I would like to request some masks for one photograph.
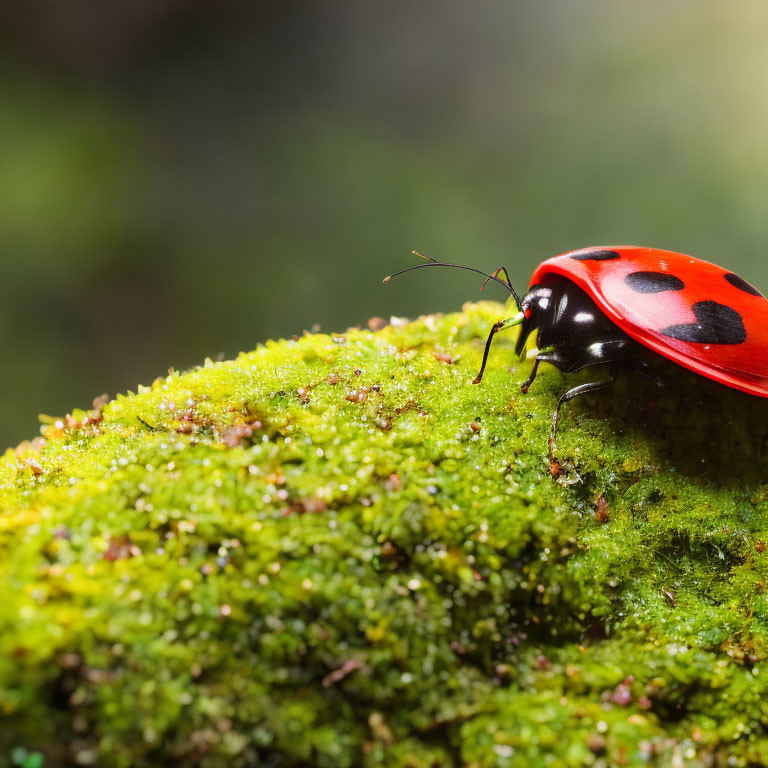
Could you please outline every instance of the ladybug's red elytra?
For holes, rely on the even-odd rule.
[[[495,333],[519,325],[521,329],[515,351],[521,355],[530,334],[538,329],[537,347],[528,353],[535,361],[530,375],[521,388],[526,393],[535,379],[540,363],[549,363],[568,374],[593,365],[604,365],[610,378],[578,385],[566,391],[559,399],[553,415],[548,451],[552,457],[560,406],[577,396],[611,387],[622,370],[644,375],[659,385],[663,384],[650,367],[650,350],[698,374],[725,385],[761,397],[768,397],[768,301],[756,288],[732,272],[694,257],[666,250],[631,246],[599,246],[568,252],[542,262],[534,272],[527,292],[521,299],[515,291],[503,266],[489,275],[471,267],[440,262],[420,254],[428,263],[411,266],[385,279],[422,267],[447,266],[476,272],[504,286],[514,298],[519,312],[494,324],[487,339],[481,367],[474,383],[481,381]]]

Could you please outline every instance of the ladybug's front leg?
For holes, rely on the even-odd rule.
[[[617,375],[615,371],[611,371],[611,379],[608,381],[602,381],[586,383],[572,388],[564,393],[559,399],[554,412],[552,422],[548,443],[548,455],[551,462],[555,460],[554,454],[559,412],[562,405],[578,396],[585,394],[610,388],[616,383]]]
[[[524,321],[524,316],[522,312],[518,312],[514,317],[502,319],[494,324],[491,329],[487,339],[483,355],[480,371],[472,383],[477,385],[481,382],[485,369],[490,350],[494,337],[498,332],[514,326],[520,325]]]

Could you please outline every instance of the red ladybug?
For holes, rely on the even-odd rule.
[[[542,262],[534,272],[527,294],[520,300],[503,267],[489,275],[470,267],[439,262],[427,257],[428,263],[413,266],[393,275],[424,267],[449,266],[477,272],[503,285],[513,296],[519,310],[515,316],[500,320],[491,327],[476,384],[481,381],[494,335],[499,331],[518,325],[522,326],[515,350],[520,355],[531,332],[538,330],[537,347],[528,354],[535,359],[531,374],[521,388],[527,393],[542,362],[550,363],[567,374],[602,363],[611,378],[578,385],[562,394],[554,411],[548,447],[552,456],[559,410],[562,404],[580,395],[613,386],[620,371],[636,372],[662,384],[651,368],[649,350],[714,381],[759,397],[768,397],[768,301],[756,288],[735,274],[703,260],[665,250],[628,246],[600,246],[568,252]]]

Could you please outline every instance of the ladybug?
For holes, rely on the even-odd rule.
[[[768,397],[768,301],[755,287],[732,272],[700,259],[667,250],[630,246],[599,246],[567,252],[542,262],[534,272],[527,292],[521,299],[512,286],[505,267],[488,274],[470,267],[440,262],[418,253],[428,262],[406,268],[385,279],[419,268],[442,266],[464,269],[485,275],[483,286],[492,280],[504,286],[513,297],[519,312],[494,324],[488,336],[479,373],[473,383],[481,382],[493,339],[497,332],[516,326],[521,327],[515,350],[520,356],[531,333],[538,330],[537,347],[527,354],[535,360],[529,377],[520,387],[525,394],[533,383],[541,363],[550,363],[564,373],[574,373],[590,366],[603,365],[609,378],[577,385],[560,396],[553,414],[548,453],[553,456],[560,406],[578,396],[612,387],[621,371],[640,374],[662,385],[651,364],[658,354],[698,374],[735,389],[761,397]]]

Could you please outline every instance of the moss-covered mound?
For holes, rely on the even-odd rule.
[[[235,360],[173,375],[89,412],[77,412],[44,428],[44,437],[4,455],[0,468],[0,765],[39,766],[433,766],[748,765],[768,763],[768,635],[765,585],[768,581],[768,409],[766,403],[670,368],[663,391],[640,379],[565,406],[555,465],[546,460],[546,440],[555,397],[568,383],[558,371],[545,370],[525,397],[518,389],[529,368],[512,357],[511,339],[500,340],[482,386],[471,386],[488,326],[504,309],[492,303],[465,306],[463,313],[335,336],[315,335],[268,345]]]

